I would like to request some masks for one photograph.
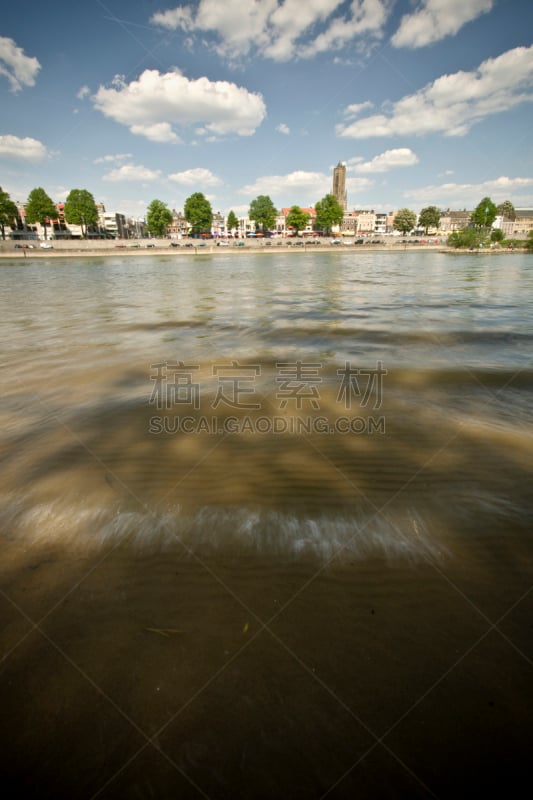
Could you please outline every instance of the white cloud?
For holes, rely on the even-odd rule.
[[[213,186],[220,185],[222,182],[220,178],[212,173],[209,169],[201,168],[192,168],[182,172],[170,174],[168,178],[174,182],[186,186]]]
[[[347,177],[346,180],[346,188],[348,195],[354,195],[352,194],[364,191],[374,185],[374,181],[368,178],[364,177],[359,177],[355,178]],[[350,200],[350,206],[354,204]],[[331,192],[331,189],[327,190]]]
[[[401,167],[413,166],[419,162],[419,160],[415,153],[409,148],[398,148],[385,151],[369,161],[361,163],[356,163],[352,166],[348,166],[348,169],[358,173],[383,173]],[[359,162],[359,159],[353,159],[352,162]]]
[[[94,106],[105,115],[128,127],[132,133],[142,135],[156,142],[175,142],[180,141],[172,126],[184,127],[201,124],[207,133],[217,135],[238,134],[244,136],[252,135],[265,117],[266,109],[262,96],[227,81],[211,81],[204,77],[194,80],[188,79],[177,71],[160,73],[156,70],[145,70],[138,79],[128,84],[122,82],[111,88],[100,87],[93,97]]]
[[[295,171],[285,175],[276,175],[259,177],[255,182],[242,188],[241,192],[246,195],[255,196],[262,194],[271,196],[274,203],[300,204],[312,198],[314,203],[331,190],[331,176],[318,172]]]
[[[490,115],[506,111],[524,102],[533,100],[533,46],[512,49],[495,58],[484,61],[475,72],[460,72],[442,76],[412,95],[406,95],[391,106],[387,113],[373,115],[356,121],[348,125],[341,124],[337,126],[337,134],[342,137],[359,139],[374,137],[412,134],[421,135],[432,132],[442,132],[449,136],[461,136],[467,133],[472,126]]]
[[[216,0],[200,0],[197,6],[182,6],[153,14],[151,23],[173,30],[180,28],[187,33],[197,32],[213,34],[216,41],[215,48],[220,55],[233,59],[247,55],[253,52],[281,62],[300,57],[307,58],[321,52],[339,49],[358,38],[367,45],[369,37],[380,38],[392,4],[392,0],[353,0],[348,4],[342,0],[308,0],[304,3],[299,0],[225,0],[224,4]]]
[[[285,135],[290,135],[290,129],[285,123],[281,123],[276,127],[276,131]]]
[[[160,178],[161,174],[160,170],[152,170],[141,165],[130,164],[126,164],[118,168],[112,170],[103,176],[103,180],[112,182],[127,181],[138,181],[143,182],[156,180]]]
[[[13,135],[0,135],[0,157],[33,162],[42,161],[50,155],[43,143],[31,137],[20,138]]]
[[[118,154],[109,154],[98,158],[93,161],[94,164],[107,163],[119,163],[132,157],[132,153],[120,153]]]
[[[419,0],[417,9],[412,13],[403,16],[399,28],[390,41],[396,47],[403,47],[418,48],[441,40],[450,35],[455,35],[464,25],[491,10],[494,4],[494,0]]]
[[[364,102],[355,104],[351,104],[344,109],[343,114],[345,117],[352,118],[358,116],[362,111],[373,107],[374,104],[370,101],[366,101]]]
[[[11,90],[15,92],[19,91],[25,86],[34,86],[36,76],[41,67],[37,58],[26,56],[22,48],[18,47],[12,39],[5,37],[0,37],[0,75],[4,75],[9,81]]]
[[[81,100],[90,95],[90,88],[86,85],[85,85],[81,87],[77,93],[76,97]]]
[[[430,185],[409,190],[404,193],[406,198],[423,205],[430,203],[445,207],[455,208],[472,207],[478,204],[481,198],[489,195],[494,202],[498,203],[509,199],[516,205],[529,205],[533,200],[533,178],[525,177],[510,178],[504,175],[498,178],[475,184],[446,183],[439,185]]]

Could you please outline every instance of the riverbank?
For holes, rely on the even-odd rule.
[[[268,244],[264,241],[250,240],[222,245],[203,243],[181,242],[175,246],[166,241],[148,245],[145,241],[130,241],[126,244],[118,244],[106,242],[83,242],[70,240],[63,242],[54,241],[51,249],[42,249],[39,242],[35,242],[31,248],[16,248],[12,242],[0,242],[0,258],[53,258],[76,257],[144,256],[151,255],[164,256],[201,255],[219,253],[247,254],[251,253],[264,254],[311,252],[346,251],[366,252],[373,251],[386,251],[395,252],[421,250],[438,251],[442,248],[442,244],[434,243],[391,243],[358,245],[345,243],[333,245],[326,241],[318,243],[314,242],[302,242],[274,241]]]

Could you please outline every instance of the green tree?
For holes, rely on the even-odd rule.
[[[268,196],[260,195],[251,202],[249,212],[249,218],[255,221],[257,229],[264,231],[269,231],[274,227],[277,214],[278,213],[270,197]]]
[[[202,193],[198,192],[190,196],[186,201],[184,207],[184,215],[191,228],[191,234],[196,235],[202,232],[206,232],[211,230],[213,216],[211,204]]]
[[[497,210],[496,206],[489,197],[484,197],[473,212],[470,219],[472,224],[479,228],[491,228],[492,225],[497,215]]]
[[[72,189],[69,194],[65,202],[64,211],[65,219],[67,223],[81,226],[83,238],[87,238],[87,230],[98,223],[98,211],[92,194],[88,191],[84,189]]]
[[[399,231],[404,234],[408,233],[415,228],[417,217],[414,211],[407,208],[402,208],[397,213],[394,219],[393,224],[394,229]]]
[[[343,209],[333,194],[328,194],[315,204],[316,217],[314,223],[315,230],[320,231],[326,234],[330,233],[333,226],[342,224],[344,213]]]
[[[497,210],[498,214],[507,218],[514,221],[516,218],[516,213],[514,205],[508,200],[498,205]]]
[[[45,241],[47,237],[47,224],[52,220],[57,219],[58,215],[57,207],[52,200],[41,187],[37,187],[30,192],[26,206],[26,221],[31,224],[38,222],[43,226]]]
[[[484,232],[478,229],[470,227],[468,227],[455,231],[448,236],[447,245],[454,248],[466,248],[471,249],[478,248],[480,244],[483,244],[485,237]]]
[[[304,212],[299,206],[293,205],[288,212],[286,220],[286,224],[288,228],[293,228],[297,232],[301,231],[307,226],[310,215],[308,212]]]
[[[429,227],[438,229],[440,224],[440,219],[441,213],[435,205],[423,208],[419,216],[418,225],[422,227],[427,235]]]
[[[9,226],[14,227],[16,223],[15,221],[18,217],[18,210],[16,205],[10,198],[9,194],[0,188],[0,226],[2,234],[2,239],[5,240],[5,226]]]
[[[528,250],[529,251],[533,251],[533,230],[529,231],[528,236],[526,242],[526,246]]]
[[[146,220],[146,228],[151,235],[160,237],[165,236],[167,227],[172,223],[172,213],[164,202],[157,199],[153,199],[147,209]]]
[[[239,227],[239,221],[232,209],[228,214],[226,226],[228,232],[234,231],[238,231]]]
[[[501,242],[504,238],[504,234],[502,230],[500,229],[495,229],[491,231],[491,234],[490,238],[492,242]]]

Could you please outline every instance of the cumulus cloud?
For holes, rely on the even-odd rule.
[[[241,193],[253,197],[262,194],[271,196],[275,204],[283,205],[284,204],[291,205],[295,203],[301,204],[309,202],[315,202],[331,190],[331,176],[320,172],[296,171],[285,175],[260,176],[255,182],[242,188]]]
[[[490,196],[493,201],[497,203],[510,199],[516,205],[529,205],[533,200],[533,178],[525,177],[510,178],[504,175],[497,178],[476,184],[462,183],[446,183],[439,185],[429,185],[413,189],[405,192],[405,197],[422,205],[429,203],[452,208],[473,207],[479,203],[481,197]]]
[[[154,14],[150,20],[153,24],[173,30],[180,29],[189,34],[196,32],[214,35],[216,52],[231,59],[245,56],[252,51],[282,63],[296,57],[308,58],[319,53],[341,48],[356,39],[367,42],[370,37],[379,38],[392,6],[392,0],[353,0],[347,3],[342,0],[288,0],[250,0],[244,3],[240,0],[226,0],[223,4],[217,0],[200,0],[197,6],[187,5]]]
[[[370,101],[366,101],[364,102],[355,104],[351,104],[344,109],[343,114],[345,116],[348,118],[353,118],[360,115],[359,114],[363,111],[367,109],[372,108],[374,104]]]
[[[122,79],[109,88],[101,86],[93,98],[94,106],[106,116],[128,127],[132,133],[140,135],[157,142],[178,142],[179,138],[172,126],[184,127],[201,124],[206,133],[217,135],[237,134],[244,136],[252,135],[265,117],[266,109],[262,96],[227,81],[211,81],[205,77],[192,80],[184,76],[178,71],[162,73],[156,70],[145,70],[138,79],[126,84]]]
[[[141,165],[130,164],[126,164],[118,168],[112,170],[103,176],[103,180],[112,182],[127,181],[137,181],[144,182],[158,180],[161,176],[160,170],[152,170]]]
[[[276,128],[277,131],[285,135],[290,135],[290,128],[284,123],[280,123]]]
[[[90,95],[90,89],[87,85],[83,85],[79,90],[76,95],[77,98],[81,100]]]
[[[107,163],[119,163],[132,157],[132,153],[120,153],[118,154],[109,154],[98,158],[93,161],[94,164]]]
[[[369,161],[365,162],[358,158],[353,159],[352,163],[348,162],[348,169],[352,170],[357,173],[384,173],[396,168],[412,166],[418,163],[419,160],[415,153],[409,148],[398,148],[385,151]]]
[[[203,168],[191,168],[191,169],[177,173],[169,174],[169,179],[178,184],[186,186],[213,186],[220,185],[222,181],[219,177],[212,173],[209,169]]]
[[[5,37],[0,37],[0,75],[4,75],[8,80],[12,91],[17,92],[21,90],[24,86],[34,86],[37,74],[42,67],[36,57],[30,57],[26,56],[23,50],[12,39]]]
[[[398,47],[418,48],[441,40],[450,35],[454,35],[466,24],[491,10],[494,4],[494,0],[438,0],[419,0],[418,6],[414,12],[403,16],[399,28],[391,39],[393,46]]]
[[[372,115],[347,124],[337,125],[337,132],[340,137],[360,139],[374,137],[412,134],[421,135],[433,132],[442,132],[449,136],[461,136],[466,134],[472,126],[490,115],[506,111],[524,102],[533,100],[533,46],[512,49],[495,58],[484,61],[476,71],[468,72],[461,71],[450,75],[443,75],[414,94],[405,96],[388,108],[385,113]]]
[[[0,157],[32,162],[42,161],[50,155],[44,144],[38,140],[30,137],[20,138],[13,135],[0,135]]]

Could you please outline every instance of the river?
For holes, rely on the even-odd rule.
[[[518,253],[457,255],[434,252],[339,252],[290,253],[2,260],[0,270],[2,499],[1,530],[3,769],[5,785],[29,797],[331,798],[458,797],[495,789],[510,795],[529,772],[533,654],[532,429],[533,256]]]

